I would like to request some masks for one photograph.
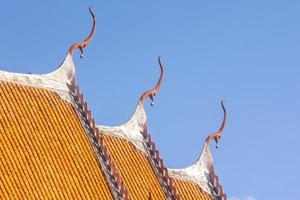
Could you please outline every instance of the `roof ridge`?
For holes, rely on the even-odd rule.
[[[120,198],[124,200],[129,200],[128,192],[124,185],[112,159],[110,154],[108,151],[107,146],[101,135],[99,130],[96,127],[95,120],[92,115],[91,111],[89,109],[87,104],[84,99],[83,94],[80,93],[79,87],[76,83],[75,76],[71,82],[70,89],[74,98],[75,104],[77,106],[75,108],[83,118],[83,122],[87,131],[91,133],[92,144],[95,148],[94,149],[100,163],[100,165],[104,171],[107,179],[110,184],[111,188],[116,195]]]

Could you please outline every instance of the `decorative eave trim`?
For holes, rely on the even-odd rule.
[[[172,200],[179,200],[181,199],[177,192],[176,187],[175,189],[175,184],[173,180],[169,175],[168,170],[165,166],[163,161],[160,157],[159,151],[156,148],[156,146],[154,142],[152,141],[151,136],[148,132],[147,127],[146,125],[145,125],[143,133],[145,143],[146,143],[147,150],[153,163],[158,171],[162,183],[161,183],[168,197]]]
[[[113,195],[114,195],[116,199],[129,200],[128,192],[124,185],[118,172],[116,168],[112,158],[109,152],[106,144],[100,132],[96,127],[95,119],[93,117],[91,112],[88,107],[87,103],[84,100],[84,98],[80,91],[79,87],[76,83],[75,78],[71,83],[70,90],[71,88],[74,103],[79,116],[80,117],[88,135],[94,150],[98,158],[99,163],[106,177]]]
[[[211,166],[210,171],[210,183],[211,183],[213,187],[212,186],[213,190],[212,191],[217,200],[227,200],[227,196],[224,192],[224,190],[221,184],[220,183],[218,176],[215,173],[214,168],[215,167]]]
[[[224,113],[223,121],[219,129],[216,133],[211,134],[207,137],[200,156],[198,160],[192,165],[186,168],[180,169],[167,169],[172,177],[180,179],[192,181],[198,184],[202,189],[210,194],[215,198],[219,198],[224,196],[226,197],[223,191],[224,190],[220,190],[221,185],[214,185],[212,180],[217,179],[213,176],[215,171],[212,172],[213,166],[213,157],[210,150],[209,145],[212,139],[214,139],[217,145],[216,146],[218,149],[218,142],[222,135],[223,134],[227,118],[227,113],[223,101],[221,101],[221,105]],[[219,188],[217,193],[215,192],[216,188]],[[221,194],[221,196],[217,195]],[[219,181],[216,182],[219,183]]]
[[[101,135],[96,127],[95,119],[93,117],[91,112],[88,107],[88,105],[85,101],[83,96],[80,91],[79,87],[76,82],[76,76],[74,64],[69,67],[65,66],[59,68],[51,74],[51,76],[58,77],[63,76],[67,78],[66,82],[69,88],[70,93],[73,99],[73,103],[78,114],[87,133],[92,145],[95,152],[102,171],[103,170],[110,187],[112,193],[116,199],[129,200],[128,192],[124,185],[112,159],[111,156]],[[80,50],[80,57],[83,58],[83,49],[91,42],[92,38],[95,33],[96,29],[96,18],[92,10],[92,8],[90,5],[89,11],[93,19],[93,24],[91,32],[85,40],[75,43],[70,47],[66,60],[70,60],[73,64],[73,55],[75,50],[78,49]]]

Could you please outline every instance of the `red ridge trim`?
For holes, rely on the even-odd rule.
[[[219,200],[227,200],[227,196],[224,192],[223,188],[220,183],[219,180],[218,176],[216,176],[214,169],[213,165],[212,167],[211,165],[209,172],[210,170],[210,176],[211,182],[213,186],[213,190]]]
[[[104,166],[105,164],[105,169],[102,170],[105,170],[109,175],[109,179],[110,183],[116,188],[110,188],[115,191],[116,191],[119,197],[123,200],[129,200],[128,192],[124,185],[112,159],[110,154],[109,153],[106,145],[98,129],[96,129],[95,121],[90,110],[89,111],[87,103],[84,100],[83,96],[80,92],[80,90],[76,83],[75,78],[71,81],[71,87],[70,87],[74,97],[75,101],[77,101],[77,105],[81,112],[85,122],[85,125],[87,125],[89,129],[95,138],[95,142],[96,142],[98,146],[96,146],[99,152],[99,154],[102,159]]]
[[[159,151],[156,149],[155,144],[151,139],[151,135],[148,132],[146,124],[145,123],[143,133],[144,139],[148,148],[147,148],[150,153],[150,155],[156,166],[160,175],[162,178],[161,180],[164,182],[165,186],[165,188],[170,195],[171,199],[174,200],[180,200],[180,198],[177,194],[176,187],[175,189],[174,184],[171,178],[169,177],[167,169],[164,165],[162,160],[159,155]]]
[[[80,56],[82,59],[83,57],[83,49],[91,42],[92,38],[96,31],[96,18],[92,9],[92,6],[90,6],[89,9],[89,11],[93,19],[93,23],[91,32],[90,33],[86,39],[82,41],[74,43],[70,48],[69,51],[69,53],[72,57],[73,55],[75,50],[78,49],[79,49],[81,53]]]

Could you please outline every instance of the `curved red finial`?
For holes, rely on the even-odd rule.
[[[96,28],[96,18],[93,12],[92,7],[91,5],[89,8],[89,11],[93,19],[93,24],[92,29],[90,33],[86,39],[82,41],[78,42],[74,44],[70,47],[69,52],[71,56],[73,55],[75,50],[78,48],[79,48],[79,49],[81,53],[80,52],[80,57],[83,58],[83,48],[84,48],[89,44],[92,39],[93,35],[95,34]]]
[[[222,99],[221,104],[224,114],[223,120],[221,125],[218,131],[217,132],[212,134],[208,136],[206,140],[206,144],[209,144],[212,138],[213,139],[214,139],[216,143],[216,148],[219,148],[218,142],[222,135],[224,131],[225,126],[227,118],[227,115],[226,108],[225,108],[223,100]]]
[[[148,97],[151,99],[151,106],[154,106],[154,98],[156,94],[159,90],[163,79],[163,75],[164,71],[163,70],[163,66],[161,60],[161,56],[158,57],[158,61],[160,68],[160,76],[158,81],[155,86],[155,87],[148,91],[143,94],[140,98],[140,101],[143,105],[145,101]]]

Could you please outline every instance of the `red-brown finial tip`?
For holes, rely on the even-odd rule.
[[[221,137],[223,134],[226,123],[227,118],[227,114],[226,109],[224,105],[224,101],[222,99],[221,104],[224,114],[223,120],[221,125],[218,131],[217,132],[212,134],[207,137],[206,142],[208,144],[210,143],[211,139],[214,139],[216,143],[216,148],[219,148],[218,142]]]
[[[80,51],[80,57],[83,58],[83,49],[89,44],[92,39],[92,38],[95,33],[96,29],[96,18],[93,11],[92,6],[90,6],[89,9],[89,11],[93,19],[93,24],[92,29],[90,33],[86,39],[82,41],[76,43],[72,45],[70,49],[69,50],[70,55],[72,56],[74,52],[78,47]]]
[[[159,90],[160,89],[163,78],[163,66],[161,60],[161,56],[158,57],[158,61],[160,68],[160,76],[155,86],[155,87],[148,91],[143,94],[140,98],[140,101],[143,105],[144,103],[144,101],[149,97],[151,100],[151,106],[154,106],[154,98],[156,94]]]
[[[148,190],[148,200],[152,200],[152,194],[151,190]]]

